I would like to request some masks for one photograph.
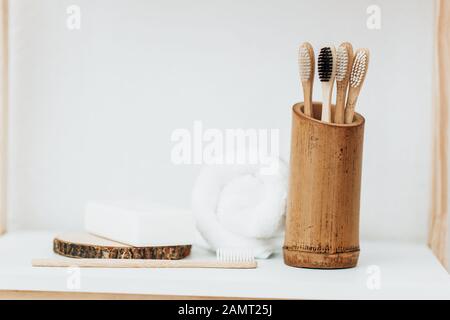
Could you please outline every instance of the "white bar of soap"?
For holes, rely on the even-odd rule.
[[[192,244],[195,237],[195,223],[192,214],[187,210],[183,210],[164,205],[152,203],[148,204],[125,202],[108,203],[96,202],[87,203],[85,215],[85,227],[86,231],[92,234],[125,244],[133,246],[160,246],[183,245]]]

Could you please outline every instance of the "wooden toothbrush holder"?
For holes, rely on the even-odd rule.
[[[304,103],[297,103],[293,107],[289,192],[288,198],[285,239],[283,250],[285,264],[296,267],[327,269],[356,267],[359,255],[359,221],[362,157],[365,119],[359,114],[355,113],[353,124],[340,124],[326,123],[319,121],[322,107],[321,103],[313,103],[313,117],[306,116],[303,112]],[[331,112],[334,117],[334,105]]]

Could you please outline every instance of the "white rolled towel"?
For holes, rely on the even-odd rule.
[[[265,175],[261,165],[212,165],[204,167],[195,183],[192,196],[192,209],[198,231],[212,251],[221,248],[241,250],[251,250],[257,258],[268,258],[274,250],[281,248],[284,226],[287,192],[287,166],[285,162],[279,159],[275,159],[278,169]]]

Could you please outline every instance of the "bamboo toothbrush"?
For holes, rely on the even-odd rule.
[[[100,259],[68,258],[32,259],[32,267],[74,267],[97,268],[207,268],[230,269],[253,269],[257,267],[257,264],[252,253],[248,251],[222,250],[217,250],[217,259],[203,260],[167,260],[145,259]]]
[[[310,43],[306,42],[300,46],[299,51],[298,59],[300,75],[302,85],[303,89],[304,99],[304,113],[308,116],[312,116],[312,94],[314,78],[315,65],[315,61],[314,50]]]
[[[367,73],[369,61],[369,49],[358,49],[355,53],[353,61],[352,69],[350,77],[350,83],[347,101],[345,112],[345,123],[350,125],[353,121],[356,103]]]
[[[330,46],[321,48],[318,59],[318,68],[319,78],[322,84],[322,94],[323,98],[322,107],[322,113],[321,120],[325,122],[331,122],[331,100],[333,91],[333,87],[336,73],[336,51],[334,46]]]
[[[341,44],[338,48],[336,52],[337,59],[336,82],[337,91],[336,100],[336,107],[335,111],[334,122],[338,124],[344,124],[344,118],[346,98],[349,81],[352,67],[353,52],[353,48],[351,44],[347,42]]]

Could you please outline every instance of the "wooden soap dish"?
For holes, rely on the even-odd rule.
[[[175,260],[182,259],[189,255],[191,250],[191,245],[156,246],[135,247],[120,243],[86,233],[67,233],[56,236],[53,241],[53,248],[54,252],[60,255],[73,258],[117,259],[162,259]]]

